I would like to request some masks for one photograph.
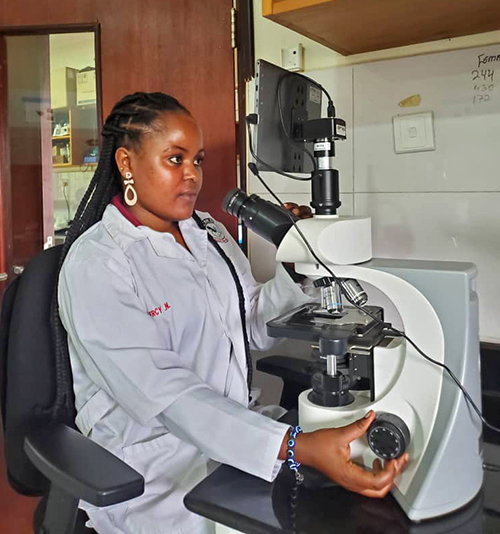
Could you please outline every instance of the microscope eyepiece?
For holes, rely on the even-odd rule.
[[[222,202],[222,207],[223,211],[235,217],[239,217],[239,212],[246,199],[248,198],[246,194],[239,188],[233,188],[227,193]]]
[[[222,207],[223,211],[233,216],[240,218],[247,227],[268,241],[278,246],[281,242],[283,238],[293,224],[291,218],[295,218],[292,214],[282,207],[261,198],[257,195],[253,194],[249,196],[239,188],[234,188],[227,193],[222,203]]]

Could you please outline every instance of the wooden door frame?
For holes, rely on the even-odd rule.
[[[247,103],[246,94],[246,84],[255,74],[254,32],[253,11],[253,4],[252,0],[236,0],[236,8],[237,12],[236,27],[237,37],[236,41],[237,49],[237,74],[238,94],[238,120],[236,126],[236,153],[239,160],[239,180],[241,189],[245,191],[247,187],[247,141],[246,122],[245,122]],[[241,247],[246,255],[248,252],[248,240],[246,227],[243,226]]]
[[[10,278],[5,282],[0,282],[0,298],[7,285],[12,279],[12,254],[13,248],[12,229],[10,155],[8,129],[8,103],[6,42],[5,37],[11,36],[44,35],[68,33],[94,32],[96,79],[97,119],[98,135],[102,130],[103,119],[102,114],[101,49],[100,23],[89,23],[87,24],[51,25],[43,26],[0,26],[0,65],[4,68],[0,68],[0,273],[6,272]]]
[[[45,114],[49,112],[44,103],[50,101],[50,38],[47,34],[45,41],[46,52],[43,56],[44,63],[41,67],[41,79],[42,83],[40,124],[41,144],[42,187],[42,229],[43,235],[42,240],[44,249],[49,238],[55,239],[54,230],[54,218],[53,214],[54,208],[53,180],[52,157],[52,125]]]
[[[8,115],[7,74],[6,67],[7,63],[6,42],[4,34],[0,33],[0,79],[0,273],[6,273],[10,276],[12,264],[11,256],[12,252],[11,194],[10,181],[10,152],[8,144],[7,127]],[[5,281],[0,283],[0,297],[9,283],[9,278]]]

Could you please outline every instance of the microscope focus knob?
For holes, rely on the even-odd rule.
[[[406,424],[401,418],[394,414],[388,413],[380,413],[369,427],[367,434],[368,443],[372,451],[379,457],[385,460],[397,459],[402,456],[409,446],[411,438],[410,432]]]

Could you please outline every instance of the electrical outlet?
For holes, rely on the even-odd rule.
[[[304,70],[304,48],[301,43],[296,46],[288,49],[282,48],[281,51],[281,66],[285,69],[294,72],[300,72]]]

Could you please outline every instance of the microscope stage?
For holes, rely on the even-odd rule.
[[[338,331],[344,338],[346,334],[350,336],[365,336],[372,329],[380,324],[371,317],[354,307],[345,307],[342,313],[332,315],[318,304],[305,304],[281,316],[274,319],[267,323],[267,332],[270,337],[281,337],[313,341],[317,341],[325,331]],[[366,309],[383,321],[383,308],[367,305]]]

